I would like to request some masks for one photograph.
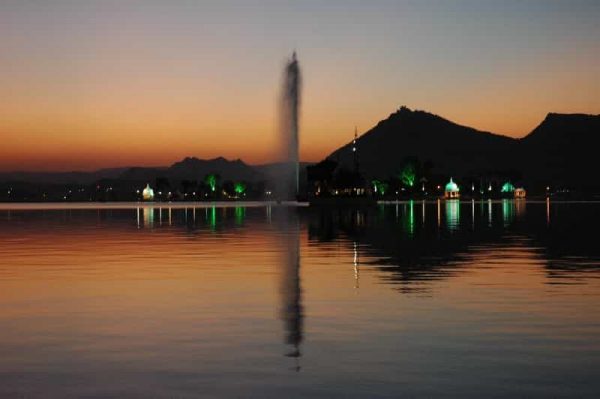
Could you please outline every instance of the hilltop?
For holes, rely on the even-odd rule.
[[[386,178],[396,173],[406,158],[417,158],[423,162],[430,162],[433,174],[461,175],[485,173],[491,170],[508,166],[504,157],[515,145],[517,141],[509,137],[481,131],[454,123],[439,116],[423,111],[413,111],[406,107],[400,108],[357,139],[358,156],[361,172],[368,178]],[[348,143],[330,154],[327,158],[337,161],[343,166],[350,167],[353,163],[352,143]]]
[[[529,180],[534,183],[548,183],[553,182],[560,185],[590,188],[597,187],[600,183],[597,172],[598,168],[596,158],[600,143],[600,115],[568,114],[549,113],[543,121],[528,135],[519,141],[519,154],[520,165]]]

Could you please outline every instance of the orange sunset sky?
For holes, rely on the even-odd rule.
[[[317,161],[352,138],[355,124],[362,133],[402,105],[427,110],[466,126],[520,138],[529,132],[550,112],[600,114],[600,2],[596,1],[368,1],[133,1],[22,1],[0,0],[0,171],[27,170],[89,170],[105,167],[170,164],[186,156],[240,158],[252,165],[276,160],[277,100],[284,60],[297,48],[304,79],[301,130],[301,160]]]

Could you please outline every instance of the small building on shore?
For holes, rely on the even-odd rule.
[[[522,187],[518,187],[520,188],[516,188],[514,192],[514,197],[517,199],[522,199],[526,197],[526,190]]]
[[[509,181],[504,183],[501,189],[501,193],[506,194],[512,194],[515,192],[515,188],[513,184]]]
[[[446,185],[445,188],[444,198],[447,199],[458,199],[460,196],[460,190],[458,186],[453,180],[451,177],[450,180]]]
[[[150,186],[148,183],[147,185],[142,192],[142,197],[144,201],[150,201],[154,200],[154,191]]]

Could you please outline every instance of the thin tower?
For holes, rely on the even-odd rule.
[[[357,172],[358,172],[358,156],[356,143],[357,137],[357,127],[355,126],[354,138],[352,144],[353,157],[354,165],[354,171]]]

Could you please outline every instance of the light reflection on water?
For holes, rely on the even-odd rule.
[[[0,210],[0,397],[184,397],[215,396],[306,397],[488,396],[507,397],[595,397],[600,388],[597,371],[600,364],[600,254],[596,231],[600,217],[600,204],[505,201],[411,201],[365,209],[299,209],[275,206],[133,207],[129,209]]]

